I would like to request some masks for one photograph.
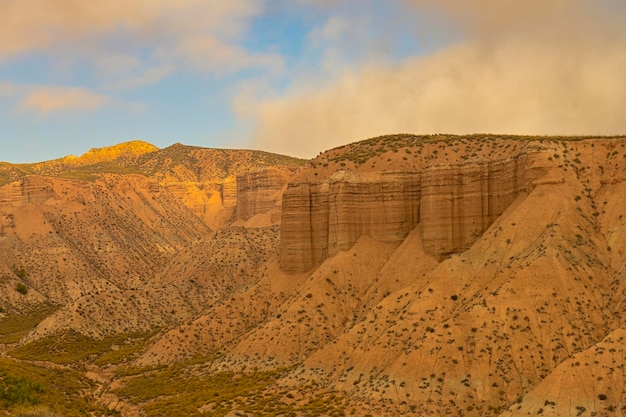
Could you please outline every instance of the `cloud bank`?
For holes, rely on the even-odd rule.
[[[430,29],[441,25],[463,33],[459,40],[426,55],[405,58],[393,63],[368,58],[346,71],[338,71],[320,88],[306,88],[307,84],[320,85],[319,75],[298,79],[285,93],[272,96],[239,98],[243,101],[255,103],[240,107],[240,115],[254,120],[257,125],[254,136],[255,147],[296,155],[310,157],[322,150],[351,141],[388,133],[472,133],[477,132],[527,134],[622,134],[626,132],[626,32],[622,23],[626,17],[626,9],[615,0],[529,0],[522,2],[511,0],[407,0],[404,12],[415,17],[416,24],[427,16],[424,28],[416,27],[415,37],[428,37]],[[379,24],[393,26],[394,16]]]
[[[66,111],[70,110],[82,112],[95,110],[101,107],[108,101],[107,97],[93,93],[83,88],[43,87],[31,88],[31,91],[25,95],[18,107],[23,110],[39,113],[46,115],[53,112]]]
[[[273,70],[282,68],[282,59],[278,54],[251,52],[240,45],[242,33],[247,29],[249,21],[263,10],[263,0],[242,0],[231,2],[221,2],[202,0],[161,0],[157,1],[133,0],[83,1],[79,0],[0,1],[0,64],[39,53],[49,58],[56,71],[68,72],[68,79],[76,67],[85,66],[93,68],[104,88],[122,89],[156,83],[176,71],[211,72],[220,75],[251,68],[267,68]],[[73,86],[50,86],[50,88],[70,88]]]
[[[223,2],[200,0],[161,0],[157,1],[133,0],[83,1],[79,0],[0,1],[0,61],[35,51],[44,51],[85,56],[93,55],[95,60],[100,63],[109,57],[119,62],[126,50],[129,54],[126,60],[136,60],[137,50],[146,49],[149,61],[190,66],[219,71],[250,66],[276,65],[274,61],[280,57],[249,52],[238,45],[238,40],[248,21],[262,11],[263,0],[241,0],[230,2]]]
[[[94,111],[121,101],[109,99],[110,92],[154,84],[177,72],[200,74],[210,73],[218,77],[244,70],[254,69],[278,72],[282,69],[282,58],[279,54],[251,51],[242,45],[242,38],[252,19],[263,11],[264,0],[241,0],[230,2],[199,0],[118,0],[96,1],[72,0],[29,0],[25,1],[0,1],[0,65],[35,56],[42,56],[54,77],[65,82],[43,85],[37,81],[4,83],[6,92],[0,91],[0,99],[12,97],[17,104],[15,109],[47,115],[63,111]],[[79,80],[81,71],[93,72],[93,81],[85,85],[84,80]]]

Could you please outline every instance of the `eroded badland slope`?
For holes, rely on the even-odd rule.
[[[0,227],[0,304],[6,312],[0,322],[1,359],[12,366],[38,360],[47,366],[67,366],[92,379],[84,400],[96,413],[131,415],[347,415],[461,415],[466,416],[579,415],[625,415],[624,336],[626,329],[626,138],[581,138],[395,135],[367,140],[324,152],[308,163],[266,153],[202,149],[177,145],[160,150],[138,141],[41,164],[0,166]]]

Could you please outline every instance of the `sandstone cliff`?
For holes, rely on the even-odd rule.
[[[280,220],[280,210],[283,191],[287,183],[295,171],[284,168],[274,168],[254,172],[244,173],[237,176],[236,183],[237,187],[236,192],[237,199],[236,201],[237,211],[236,216],[238,220],[248,220],[256,215],[274,211],[274,221]]]
[[[150,178],[150,185],[155,190],[162,187],[184,204],[212,230],[222,229],[238,220],[244,222],[259,214],[266,214],[268,224],[277,224],[280,219],[280,206],[283,186],[306,161],[260,151],[209,149],[175,144],[167,148],[161,149],[143,141],[132,141],[113,146],[93,149],[78,157],[72,156],[38,163],[14,165],[0,162],[0,185],[13,184],[0,192],[0,200],[14,204],[19,200],[26,202],[41,202],[51,197],[47,188],[45,177],[53,177],[79,180],[94,181],[106,174],[137,174]]]
[[[400,243],[419,224],[426,253],[441,259],[468,249],[501,214],[505,212],[520,194],[529,192],[546,169],[535,162],[547,158],[547,142],[539,140],[499,140],[496,145],[493,138],[472,140],[448,138],[400,136],[385,147],[378,144],[366,148],[363,142],[336,149],[315,159],[310,167],[289,183],[283,197],[281,240],[281,266],[287,272],[303,272],[321,264],[325,259],[351,247],[360,237],[366,235],[382,242]],[[561,161],[554,160],[550,164],[557,166]]]
[[[319,183],[297,182],[290,183],[283,197],[283,213],[281,223],[281,265],[285,271],[304,272],[319,264],[328,257],[336,255],[340,251],[349,249],[360,237],[366,235],[383,242],[400,243],[418,223],[420,218],[421,175],[414,173],[369,173],[363,174],[342,170],[333,174],[328,182]]]
[[[32,203],[45,203],[47,200],[55,198],[55,194],[50,182],[41,177],[35,176],[23,177],[18,181],[0,189],[0,205],[17,206]]]

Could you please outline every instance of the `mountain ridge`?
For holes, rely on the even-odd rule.
[[[38,175],[78,179],[95,179],[98,175],[106,173],[129,174],[135,173],[150,176],[172,174],[171,169],[177,166],[195,166],[197,172],[190,177],[197,181],[210,179],[223,180],[230,175],[270,167],[274,165],[287,166],[295,168],[304,165],[304,160],[261,151],[218,149],[206,148],[176,144],[160,149],[147,142],[136,140],[100,148],[94,148],[79,156],[70,155],[53,160],[26,164],[14,164],[0,161],[0,185],[16,181],[27,175]],[[198,164],[198,159],[222,161],[223,164],[230,160],[233,165]]]

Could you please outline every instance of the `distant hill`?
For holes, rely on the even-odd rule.
[[[222,180],[229,176],[273,166],[300,167],[306,162],[296,158],[260,151],[212,149],[175,144],[169,147],[160,149],[146,142],[136,140],[108,147],[92,149],[79,157],[69,156],[54,160],[28,164],[20,164],[0,163],[0,186],[28,175],[36,175],[51,176],[63,178],[92,180],[105,173],[124,174],[141,174],[147,176],[162,176],[171,175],[174,179],[181,180],[193,179],[199,181],[208,179],[215,180]],[[191,177],[180,178],[180,174],[176,174],[177,167],[189,171]]]

